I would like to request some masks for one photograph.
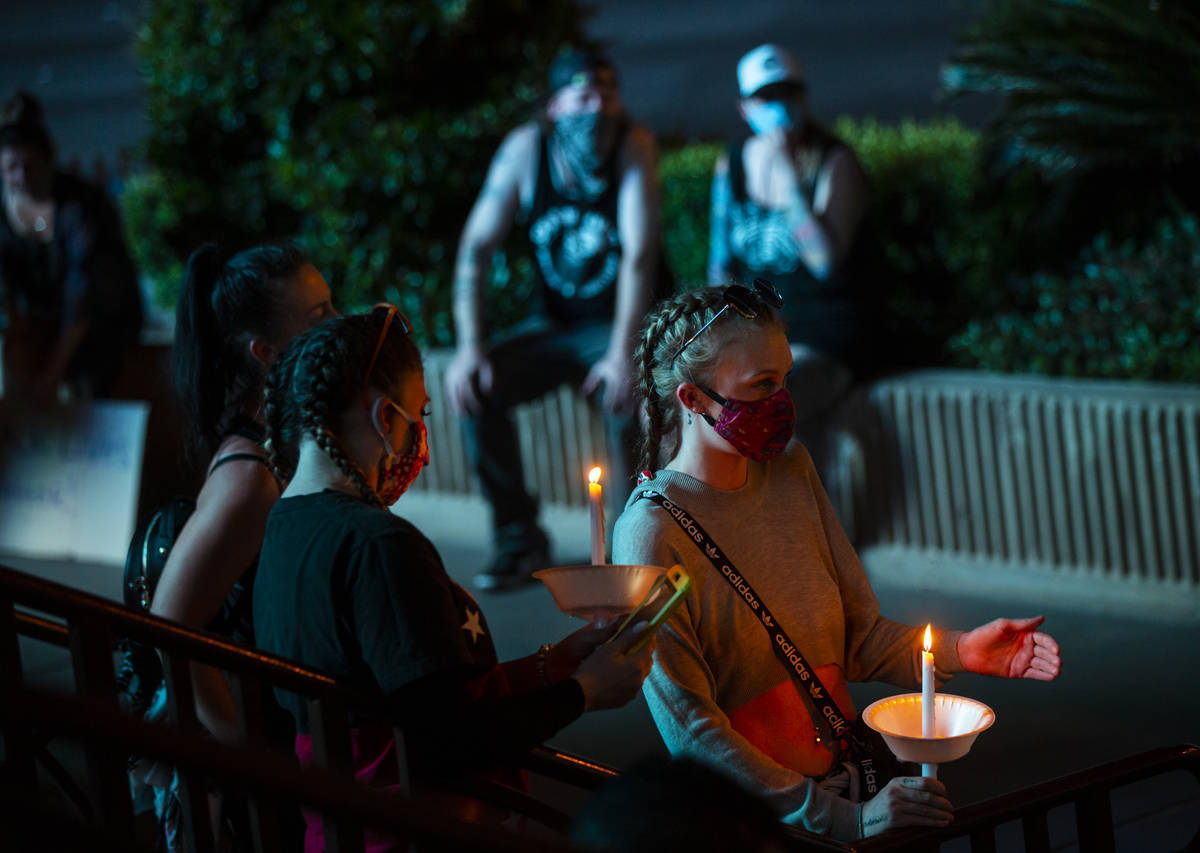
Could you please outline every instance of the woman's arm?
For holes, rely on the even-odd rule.
[[[182,530],[168,558],[151,605],[151,613],[196,628],[203,628],[215,617],[228,594],[259,553],[264,536],[267,515],[278,497],[278,485],[265,466],[249,459],[226,463],[213,471],[198,496],[196,509]],[[193,670],[197,712],[201,722],[221,741],[238,740],[235,706],[227,682],[218,670],[194,665]],[[244,439],[235,439],[223,445],[219,455],[237,450],[255,452],[256,445]]]
[[[771,160],[782,164],[780,171],[787,179],[788,202],[786,215],[804,263],[814,277],[821,281],[828,279],[843,261],[851,247],[867,206],[867,184],[860,166],[850,149],[843,145],[838,145],[832,149],[817,178],[813,201],[810,205],[801,188],[799,174],[785,138],[781,132],[778,137],[767,137],[765,142],[774,156]]]
[[[878,601],[857,555],[845,534],[821,483],[807,450],[797,443],[789,452],[789,459],[793,460],[799,488],[805,489],[811,497],[832,564],[829,568],[837,582],[842,601],[845,624],[845,667],[847,680],[853,682],[879,680],[905,687],[915,687],[920,685],[920,629],[899,623],[880,615]],[[934,650],[938,687],[963,668],[956,649],[960,630],[936,630],[934,634]]]

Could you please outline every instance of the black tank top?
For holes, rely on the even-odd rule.
[[[628,123],[623,123],[619,129],[613,149],[601,170],[606,180],[606,188],[593,200],[570,198],[558,191],[551,178],[547,134],[544,129],[539,131],[539,161],[532,203],[527,218],[529,239],[535,262],[536,288],[543,307],[549,317],[565,325],[587,320],[612,320],[615,308],[615,296],[622,251],[617,221],[617,203],[619,188],[617,160],[628,132]]]

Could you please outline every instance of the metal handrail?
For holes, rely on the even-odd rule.
[[[244,706],[255,698],[247,693],[246,675],[309,697],[314,733],[314,757],[319,766],[349,768],[349,742],[345,739],[346,710],[386,719],[378,701],[348,688],[334,676],[282,658],[236,645],[223,638],[119,605],[101,597],[0,567],[0,628],[8,617],[16,634],[22,634],[71,649],[80,692],[115,700],[111,657],[97,653],[97,644],[109,650],[116,636],[123,636],[169,652],[166,670],[172,701],[172,722],[185,724],[194,721],[188,663],[199,662],[236,674],[233,684],[246,736],[256,733],[253,714],[247,717]],[[615,770],[569,754],[541,747],[530,756],[529,769],[561,782],[591,789],[617,775]],[[565,830],[569,819],[565,814],[519,790],[484,780],[469,780],[460,792],[493,801],[559,830]],[[0,684],[21,685],[19,654],[0,645]],[[194,808],[198,813],[186,816],[190,831],[203,822],[203,796],[185,793],[185,809]],[[397,757],[403,786],[407,777],[402,739],[397,731]],[[66,619],[67,625],[20,609],[16,604]],[[107,767],[109,782],[116,778],[116,767]],[[88,627],[85,641],[80,625]],[[7,659],[10,672],[3,669]]]
[[[934,848],[946,841],[967,837],[977,853],[995,849],[994,832],[1000,825],[1021,820],[1027,851],[1050,851],[1045,815],[1052,809],[1066,804],[1084,805],[1076,813],[1082,850],[1111,851],[1114,839],[1108,794],[1114,789],[1166,772],[1186,770],[1200,778],[1200,748],[1189,744],[1143,752],[958,809],[953,824],[942,829],[906,829],[847,845],[797,830],[792,833],[794,849],[841,851],[848,853],[899,853]],[[14,602],[69,619],[67,625],[8,606],[16,632],[79,651],[70,623],[72,619],[96,622],[97,615],[113,625],[113,631],[154,645],[179,648],[198,661],[232,671],[244,670],[299,693],[340,699],[341,708],[374,709],[376,704],[346,688],[333,676],[155,617],[129,610],[102,598],[0,567],[0,628],[4,618],[4,606]],[[315,769],[298,775],[295,763],[272,754],[260,773],[247,765],[266,760],[252,747],[229,747],[188,732],[144,725],[140,728],[108,703],[84,710],[61,705],[78,700],[73,697],[48,698],[25,690],[0,704],[0,720],[30,726],[50,722],[100,737],[122,738],[121,744],[198,769],[213,777],[238,779],[253,786],[272,782],[273,762],[286,762],[281,791],[312,798],[305,801],[337,811],[342,808],[341,792],[322,800],[320,777],[350,786],[356,802],[368,803],[362,811],[341,812],[388,829],[403,825],[371,809],[392,809],[399,796],[377,791],[365,796],[362,786],[343,778],[333,779]],[[529,754],[527,768],[575,786],[591,790],[619,775],[614,769],[544,746]],[[4,683],[5,648],[0,634],[0,684]],[[536,816],[540,804],[534,801],[527,804]],[[523,838],[521,849],[533,849]],[[372,799],[377,792],[388,799]]]
[[[236,670],[266,678],[281,688],[308,695],[329,690],[345,698],[368,707],[372,704],[367,698],[351,692],[333,676],[290,660],[233,643],[217,635],[183,626],[173,621],[131,609],[102,597],[0,566],[0,600],[7,598],[19,605],[64,618],[69,622],[81,617],[110,624],[113,634],[125,636],[152,646],[176,649],[193,661],[228,670]],[[18,618],[33,635],[57,643],[66,628],[39,617],[18,612]]]
[[[1200,746],[1184,744],[1158,748],[1102,764],[957,809],[953,823],[945,828],[898,830],[840,848],[857,853],[903,853],[925,849],[936,849],[938,844],[955,839],[970,838],[973,853],[995,850],[995,830],[1001,825],[1020,820],[1022,824],[1025,849],[1031,853],[1047,853],[1051,850],[1046,823],[1048,811],[1063,805],[1075,805],[1081,851],[1112,851],[1114,842],[1109,793],[1115,789],[1155,776],[1180,770],[1191,772],[1200,783]]]
[[[98,739],[193,770],[222,783],[265,795],[284,795],[298,803],[341,815],[352,815],[365,824],[384,831],[431,839],[450,849],[563,853],[571,848],[554,840],[535,839],[490,827],[482,827],[451,817],[446,805],[435,796],[419,794],[404,795],[366,786],[313,768],[298,768],[294,761],[268,748],[249,745],[229,746],[197,733],[140,722],[99,702],[28,689],[0,703],[0,720],[7,724],[44,725],[87,738]],[[20,809],[12,800],[0,797],[0,811]]]
[[[619,772],[610,766],[555,748],[539,746],[532,749],[523,762],[525,769],[586,790],[593,790],[619,776]],[[184,635],[207,644],[211,642],[224,653],[231,653],[239,660],[248,657],[257,666],[274,667],[274,657],[226,642],[218,636],[197,631],[157,617],[115,607],[105,599],[98,599],[105,607],[105,612],[116,610],[122,617],[131,614],[141,620],[152,620],[157,627],[169,631],[168,637]],[[352,702],[352,707],[363,709],[371,707],[371,702],[347,688],[333,676],[281,658],[287,665],[286,670],[270,670],[274,677],[310,679],[309,692],[319,689],[336,689]],[[65,648],[69,646],[69,631],[65,624],[17,609],[15,615],[19,632],[33,638]],[[4,585],[7,570],[0,566],[0,587]],[[84,593],[78,593],[88,599],[97,598]]]

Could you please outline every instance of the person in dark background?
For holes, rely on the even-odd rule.
[[[0,174],[3,180],[3,208],[0,217],[0,287],[7,316],[3,361],[5,394],[43,403],[57,399],[61,383],[73,397],[105,397],[112,392],[128,351],[137,343],[144,317],[136,271],[125,245],[119,218],[103,191],[55,168],[55,149],[39,102],[29,93],[18,92],[7,102],[0,131]]]
[[[824,418],[854,381],[873,366],[875,359],[874,306],[866,289],[868,236],[863,227],[869,201],[865,176],[853,151],[808,114],[806,82],[797,60],[783,47],[766,43],[746,53],[738,63],[739,110],[754,135],[731,146],[715,167],[711,199],[709,283],[715,285],[735,282],[747,285],[758,276],[770,280],[784,297],[783,317],[796,364],[789,383],[797,406],[798,434],[811,446],[821,430],[807,428],[810,421]]]
[[[549,564],[548,540],[538,523],[538,504],[523,486],[523,466],[509,412],[513,405],[536,398],[566,381],[580,385],[585,394],[601,389],[615,458],[606,460],[612,505],[618,507],[632,485],[632,459],[637,430],[632,408],[632,354],[636,329],[667,274],[658,247],[656,150],[652,135],[625,115],[613,65],[598,53],[568,49],[553,63],[544,118],[512,130],[497,152],[462,235],[456,263],[455,304],[457,351],[446,378],[451,405],[464,416],[468,448],[493,512],[495,559],[475,580],[481,590],[505,589],[529,582],[532,572]],[[535,261],[540,312],[489,348],[486,333],[483,295],[494,250],[518,221],[527,231]]]

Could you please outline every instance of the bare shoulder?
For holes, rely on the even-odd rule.
[[[219,446],[210,464],[208,475],[197,499],[198,507],[211,503],[227,503],[241,507],[264,506],[268,508],[279,496],[279,487],[267,464],[267,455],[261,446],[249,439],[239,436],[229,436]]]
[[[536,159],[540,135],[540,131],[536,123],[531,121],[516,127],[507,134],[497,151],[493,161],[494,166],[503,165],[517,172],[522,164],[532,164]]]
[[[829,177],[842,176],[860,178],[864,175],[859,159],[849,145],[839,142],[830,149],[822,168],[823,175]]]

